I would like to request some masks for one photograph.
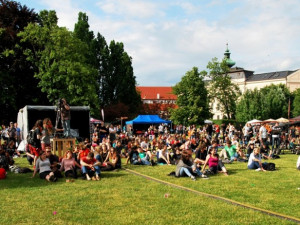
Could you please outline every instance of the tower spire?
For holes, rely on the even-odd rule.
[[[230,59],[230,54],[231,54],[228,48],[228,43],[226,43],[226,49],[224,54],[224,58],[226,59],[227,66],[230,68],[235,65],[235,62],[234,61]]]

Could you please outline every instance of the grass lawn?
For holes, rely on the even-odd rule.
[[[87,181],[79,179],[72,183],[66,183],[64,178],[55,183],[49,183],[38,178],[31,179],[31,174],[17,174],[9,173],[7,179],[0,181],[1,201],[0,224],[295,224],[295,223],[248,209],[244,208],[168,186],[131,174],[123,170],[109,172],[102,172],[102,181]],[[228,198],[233,200],[294,217],[300,218],[300,189],[298,191],[300,174],[295,168],[296,161],[298,156],[290,154],[284,154],[280,159],[272,160],[276,164],[277,170],[273,172],[259,172],[247,170],[246,163],[235,163],[226,165],[229,171],[229,176],[219,175],[211,176],[209,180],[198,179],[195,183],[188,178],[177,178],[166,176],[170,172],[175,170],[175,166],[157,166],[153,167],[143,166],[123,165],[124,168],[128,168],[153,177],[196,190]],[[28,167],[26,159],[22,158],[16,160],[17,164]],[[169,197],[165,198],[167,192]]]

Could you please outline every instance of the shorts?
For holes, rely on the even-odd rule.
[[[46,171],[39,174],[39,175],[41,179],[46,179],[46,176],[50,174],[52,172],[50,171]]]

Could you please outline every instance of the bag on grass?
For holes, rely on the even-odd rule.
[[[272,171],[276,170],[275,164],[273,163],[266,163],[268,164],[263,164],[264,169],[268,171]]]
[[[25,167],[20,167],[19,169],[19,173],[29,173],[33,171],[29,168]]]

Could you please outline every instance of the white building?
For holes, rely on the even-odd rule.
[[[260,89],[264,87],[272,84],[276,85],[280,84],[284,84],[291,92],[295,90],[300,87],[300,69],[292,71],[280,71],[257,74],[254,74],[254,71],[250,71],[239,67],[230,68],[229,74],[232,79],[232,82],[236,83],[239,87],[243,94],[246,90],[254,90],[255,88]],[[213,103],[212,107],[213,119],[222,119],[224,114],[217,109],[217,104]],[[230,52],[227,47],[227,49],[224,54],[228,61],[228,66],[231,67],[236,63],[230,59]]]

